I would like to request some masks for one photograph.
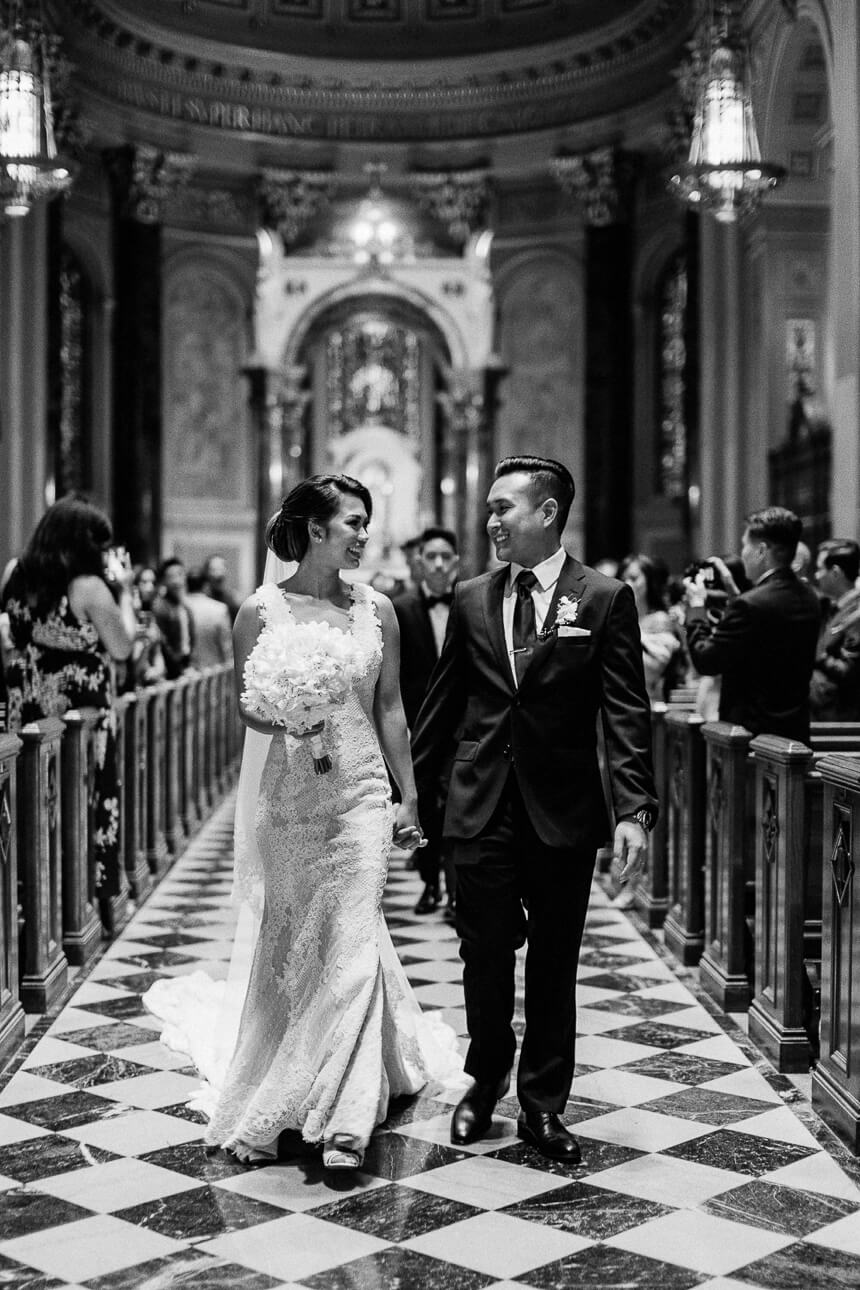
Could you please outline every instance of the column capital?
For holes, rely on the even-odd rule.
[[[197,160],[190,154],[162,150],[149,144],[133,144],[104,151],[103,156],[114,191],[118,199],[121,213],[126,217],[144,224],[157,224],[163,222],[167,201],[189,181]]]
[[[632,169],[630,158],[613,147],[605,146],[582,154],[557,156],[551,163],[552,173],[564,192],[575,199],[582,209],[585,221],[591,227],[603,227],[626,219],[628,215],[628,200]]]
[[[335,175],[330,171],[297,170],[274,168],[265,168],[260,174],[256,183],[260,218],[263,225],[277,230],[286,249],[295,243],[308,225],[328,204],[334,192]]]
[[[409,176],[412,194],[421,211],[442,224],[454,241],[464,244],[472,233],[483,227],[490,196],[490,170],[480,167],[459,171],[416,172]]]

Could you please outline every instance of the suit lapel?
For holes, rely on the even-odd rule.
[[[552,630],[555,621],[559,600],[564,596],[571,596],[577,599],[581,597],[585,582],[584,566],[578,561],[568,555],[558,578],[543,627],[547,634],[543,639],[539,636],[527,668],[523,676],[520,688],[529,683],[551,655],[555,647],[557,639],[557,632]]]
[[[502,610],[503,595],[509,572],[509,566],[505,566],[490,577],[486,585],[484,600],[484,613],[487,636],[497,658],[500,671],[509,688],[514,689],[513,677],[505,643]]]

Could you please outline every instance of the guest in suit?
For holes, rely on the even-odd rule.
[[[392,600],[401,636],[400,687],[408,727],[413,729],[432,674],[442,650],[458,567],[457,538],[451,530],[441,527],[428,527],[419,538],[420,563],[415,566],[421,578],[418,585]],[[415,914],[431,913],[440,905],[440,873],[443,861],[442,832],[444,793],[440,791],[437,809],[422,820],[427,846],[415,853],[415,862],[425,887],[415,907]],[[454,899],[452,872],[449,866],[446,871],[449,917],[453,917]]]
[[[205,561],[202,572],[203,590],[210,599],[226,605],[228,611],[231,629],[241,605],[241,598],[228,586],[228,567],[226,561],[221,555],[211,554]]]
[[[541,457],[517,456],[499,462],[488,497],[488,530],[502,567],[457,584],[442,654],[416,724],[412,748],[420,803],[433,802],[439,774],[453,740],[456,744],[444,821],[457,869],[457,913],[470,1044],[465,1065],[474,1082],[453,1112],[451,1141],[466,1145],[486,1136],[496,1101],[507,1092],[516,1046],[513,1028],[515,952],[528,940],[525,976],[525,1029],[518,1071],[519,1137],[548,1157],[574,1164],[580,1157],[578,1143],[561,1122],[574,1071],[576,970],[596,851],[610,831],[596,748],[596,723],[601,713],[616,817],[614,848],[624,880],[639,870],[657,807],[651,761],[651,728],[635,602],[630,588],[585,566],[565,553],[560,540],[574,494],[574,481],[564,465]]]
[[[178,557],[169,557],[162,562],[158,570],[160,593],[153,610],[162,638],[162,652],[164,656],[167,679],[174,679],[182,675],[190,665],[195,641],[194,621],[186,600],[186,571],[183,562]]]
[[[700,675],[722,674],[719,719],[744,726],[754,734],[767,733],[808,743],[810,718],[809,689],[820,624],[820,603],[813,588],[798,578],[791,565],[803,525],[794,513],[781,507],[768,507],[749,516],[743,533],[741,555],[751,589],[741,594],[723,562],[715,560],[729,598],[725,611],[716,626],[709,621],[706,606],[707,591],[699,580],[685,580],[687,640],[692,663]]]
[[[818,591],[829,607],[820,632],[810,690],[811,717],[817,721],[860,721],[860,591],[855,584],[860,573],[860,547],[853,539],[829,540],[817,552],[816,581]]]

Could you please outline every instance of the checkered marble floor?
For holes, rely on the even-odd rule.
[[[0,1094],[0,1287],[89,1290],[305,1287],[309,1290],[445,1290],[658,1287],[662,1290],[860,1286],[860,1169],[816,1117],[796,1086],[764,1063],[736,1025],[696,994],[693,974],[676,975],[660,945],[645,940],[596,887],[580,963],[578,1075],[565,1117],[580,1138],[584,1162],[572,1168],[546,1161],[515,1138],[516,1101],[500,1103],[490,1139],[458,1150],[447,1140],[452,1094],[433,1091],[394,1103],[358,1175],[325,1176],[316,1153],[284,1138],[278,1164],[253,1171],[203,1147],[201,1117],[184,1105],[196,1082],[193,1071],[158,1041],[158,1023],[142,1010],[138,996],[154,979],[203,967],[218,978],[226,973],[233,919],[229,904],[231,805],[221,809],[57,1016],[38,1023]],[[411,913],[420,885],[411,870],[394,864],[385,901],[394,939],[422,1004],[441,1011],[461,1035],[465,1030],[456,937],[438,914],[420,919]]]

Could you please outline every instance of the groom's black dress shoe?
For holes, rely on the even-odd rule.
[[[451,1142],[455,1145],[467,1145],[480,1139],[486,1134],[492,1124],[492,1114],[497,1102],[508,1091],[509,1081],[506,1079],[499,1084],[474,1083],[454,1109],[451,1125]]]
[[[581,1159],[581,1152],[576,1140],[563,1125],[558,1115],[554,1113],[530,1111],[520,1113],[517,1125],[517,1136],[522,1140],[540,1152],[545,1157],[571,1164],[578,1164]]]

